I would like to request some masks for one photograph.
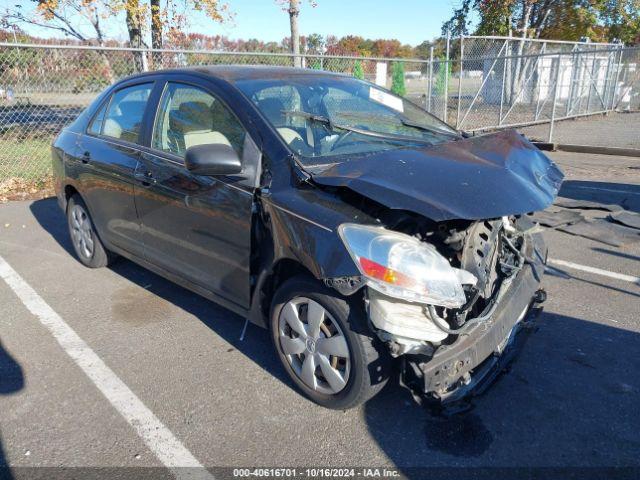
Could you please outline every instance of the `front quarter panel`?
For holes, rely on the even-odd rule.
[[[374,219],[367,216],[361,211],[347,205],[335,195],[312,187],[304,188],[287,189],[264,199],[262,203],[273,239],[274,261],[285,259],[295,260],[312,273],[316,278],[321,280],[338,277],[359,276],[360,273],[350,256],[338,233],[338,227],[345,222],[375,223]]]

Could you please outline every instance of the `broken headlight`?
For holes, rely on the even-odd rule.
[[[354,224],[342,224],[339,228],[339,233],[348,250],[369,286],[389,296],[413,302],[425,303],[450,308],[458,308],[467,301],[460,280],[461,276],[434,247],[413,237],[379,227]]]

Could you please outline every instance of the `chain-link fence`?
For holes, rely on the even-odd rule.
[[[465,37],[460,40],[460,58],[453,60],[457,77],[454,82],[458,89],[449,102],[449,108],[455,110],[455,124],[458,128],[474,131],[547,123],[552,127],[554,121],[622,109],[639,109],[639,74],[640,48],[625,48],[621,45],[559,42],[493,37]],[[549,140],[554,131],[550,127]]]
[[[12,177],[39,179],[50,172],[50,143],[56,133],[79,114],[101,90],[118,79],[140,71],[200,65],[235,64],[295,66],[363,76],[367,80],[391,88],[395,64],[402,64],[405,96],[451,124],[468,131],[478,131],[522,125],[529,125],[616,109],[640,109],[640,48],[626,48],[616,45],[523,41],[518,39],[465,37],[451,41],[444,55],[427,59],[399,59],[335,56],[231,52],[216,52],[193,50],[146,50],[0,43],[0,181]]]

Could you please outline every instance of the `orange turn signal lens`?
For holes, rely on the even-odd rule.
[[[372,260],[363,257],[359,257],[359,262],[363,272],[366,276],[391,284],[403,287],[411,288],[415,288],[415,281],[411,278],[399,272],[384,266]]]

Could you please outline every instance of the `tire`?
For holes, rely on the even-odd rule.
[[[69,200],[67,206],[67,219],[69,231],[73,247],[77,257],[82,264],[90,268],[99,268],[108,266],[115,259],[115,255],[110,252],[105,248],[95,230],[94,224],[85,203],[79,195],[75,194]]]
[[[344,410],[358,406],[374,396],[384,387],[390,375],[391,359],[385,347],[370,330],[367,324],[364,307],[357,304],[356,299],[342,297],[309,276],[303,275],[288,279],[276,292],[272,301],[270,320],[270,330],[275,349],[286,371],[302,393],[317,404],[331,409]],[[319,328],[314,328],[314,319],[323,318]],[[318,316],[319,306],[324,312]]]

